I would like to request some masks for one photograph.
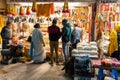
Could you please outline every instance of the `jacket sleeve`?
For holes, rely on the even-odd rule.
[[[57,29],[59,30],[58,34],[59,38],[58,36],[58,40],[61,36],[60,28]]]
[[[4,39],[10,39],[12,37],[11,34],[12,32],[9,30],[11,29],[3,28],[1,32],[1,37]]]
[[[62,28],[62,36],[66,36],[66,32],[68,31],[64,30],[67,28]]]

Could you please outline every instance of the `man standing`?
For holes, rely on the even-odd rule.
[[[71,26],[68,22],[67,24],[67,19],[63,19],[62,22],[63,27],[62,30],[62,51],[64,55],[65,63],[65,65],[68,60],[70,55],[69,49],[71,42],[70,44],[71,38]]]
[[[79,43],[81,38],[82,38],[82,29],[78,28],[78,25],[76,24],[74,24],[74,28],[72,32],[72,42],[71,40],[72,44],[72,47],[73,49],[77,47],[77,43]]]
[[[58,48],[59,42],[58,41],[61,36],[60,28],[55,24],[57,24],[57,20],[55,19],[53,19],[52,24],[52,25],[48,27],[48,31],[50,43],[50,47],[51,59],[51,65],[53,66],[54,61],[53,54],[55,49],[56,57],[56,64],[58,65],[59,64],[58,57]]]
[[[1,32],[2,42],[2,49],[7,49],[8,47],[8,45],[12,37],[12,28],[11,27],[12,23],[11,22],[7,22],[6,24],[7,25],[3,27]]]

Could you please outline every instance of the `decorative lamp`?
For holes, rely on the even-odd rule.
[[[27,8],[26,15],[30,15],[30,6],[27,6]]]
[[[17,13],[17,12],[16,8],[12,8],[11,13],[14,17]]]
[[[21,5],[19,15],[23,16],[24,14],[24,10],[22,6]]]
[[[32,12],[37,12],[37,7],[36,0],[34,0],[33,3],[32,8]]]
[[[68,0],[65,0],[63,8],[62,13],[70,13],[68,5]]]

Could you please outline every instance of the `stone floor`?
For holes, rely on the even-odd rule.
[[[0,80],[71,80],[71,79],[63,73],[65,72],[61,70],[63,67],[62,65],[58,66],[57,65],[51,66],[50,66],[48,62],[43,64],[33,64],[29,62],[30,63],[19,63],[7,65],[0,65]]]

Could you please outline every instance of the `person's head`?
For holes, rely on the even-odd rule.
[[[6,24],[7,27],[11,28],[12,23],[9,21],[7,21]]]
[[[40,24],[38,23],[37,22],[34,26],[34,28],[40,28]]]
[[[78,24],[74,24],[74,27],[78,27]]]
[[[67,21],[67,19],[63,19],[62,22],[63,25],[67,24],[68,19]]]
[[[52,24],[55,25],[57,24],[57,19],[53,19]]]

